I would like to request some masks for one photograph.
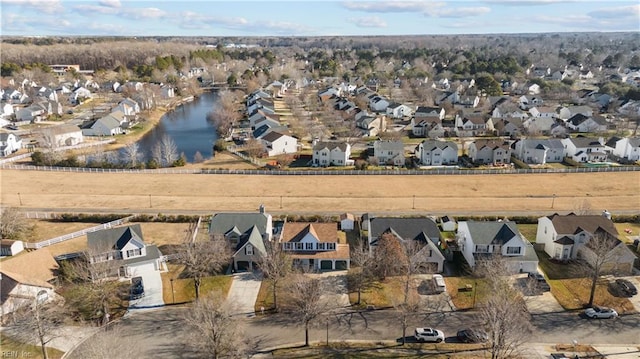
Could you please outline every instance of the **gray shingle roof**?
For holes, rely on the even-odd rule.
[[[89,250],[95,253],[102,253],[109,250],[121,250],[126,244],[132,240],[134,240],[144,245],[144,241],[142,236],[142,232],[140,224],[134,224],[126,226],[102,230],[93,232],[87,234],[87,242]]]
[[[503,245],[516,236],[520,236],[520,235],[515,222],[500,222],[468,221],[467,224],[469,231],[473,238],[473,242],[476,244],[487,245],[491,244],[496,245]]]
[[[210,223],[210,233],[215,234],[225,234],[235,227],[241,233],[245,233],[250,230],[255,225],[261,233],[265,233],[267,227],[268,215],[264,213],[218,213],[213,216]]]
[[[411,239],[414,240],[424,240],[426,236],[437,244],[440,239],[440,232],[436,223],[432,220],[428,218],[405,218],[383,217],[377,217],[370,220],[370,226],[369,230],[371,233],[372,243],[375,244],[375,241],[385,232],[390,231],[399,237],[405,240]]]
[[[318,142],[313,147],[313,151],[318,151],[323,149],[326,148],[330,150],[337,148],[344,152],[347,150],[347,144],[344,142]]]

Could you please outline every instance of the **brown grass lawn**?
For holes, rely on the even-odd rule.
[[[163,285],[163,300],[165,304],[190,302],[195,300],[195,290],[192,278],[178,278],[184,267],[176,265],[169,264],[169,272],[161,274]],[[225,299],[228,294],[232,281],[232,276],[220,275],[218,276],[212,276],[203,278],[200,290],[201,297],[215,291],[220,291]],[[173,288],[175,295],[175,302],[171,292],[172,289],[171,278],[173,278]]]
[[[628,237],[632,236],[636,236],[640,235],[640,223],[615,223],[615,226],[622,240],[626,240],[630,243],[634,242]],[[627,229],[631,230],[631,234],[624,231]]]
[[[125,211],[133,209],[151,211],[214,211],[233,210],[238,211],[255,210],[261,203],[271,210],[279,209],[282,197],[282,211],[326,211],[330,212],[383,210],[421,213],[425,211],[455,213],[477,213],[485,211],[550,211],[552,193],[560,194],[555,200],[554,211],[570,211],[585,200],[595,209],[606,208],[612,211],[635,211],[640,200],[640,172],[611,173],[506,175],[432,176],[262,176],[179,174],[70,173],[35,171],[3,170],[0,174],[2,184],[1,201],[3,205],[28,208],[48,208],[82,210],[110,210]],[[433,192],[432,188],[450,188],[455,190]],[[21,193],[22,206],[16,193]],[[151,194],[152,209],[148,207]],[[412,207],[415,194],[415,209]]]
[[[571,279],[549,280],[552,293],[562,307],[568,310],[582,309],[588,303],[591,281],[585,278],[579,278],[575,279]],[[626,298],[616,297],[610,294],[607,288],[607,283],[603,282],[597,284],[595,296],[594,304],[613,308],[621,314],[635,312],[633,304]]]
[[[528,241],[535,244],[536,240],[537,228],[537,224],[517,224],[517,228]]]
[[[261,286],[254,307],[256,314],[261,314],[261,308],[264,307],[266,312],[272,311],[274,308],[273,298],[272,281],[268,279],[264,279],[261,284]],[[286,285],[286,279],[279,282],[277,289],[277,299],[279,308],[286,307],[289,300],[289,296],[288,295],[289,291]]]
[[[0,334],[0,339],[2,354],[2,358],[22,358],[39,359],[43,358],[41,348],[38,346],[22,343],[11,338],[1,333]],[[58,359],[63,356],[64,352],[53,348],[47,348],[47,354],[50,359]]]
[[[375,307],[377,309],[393,307],[395,303],[401,303],[404,299],[404,293],[403,280],[395,277],[388,277],[383,281],[375,282],[372,287],[366,290],[361,293],[361,300],[360,307],[365,308],[370,305]],[[351,305],[356,305],[358,296],[357,292],[349,292],[349,298]],[[417,292],[415,288],[411,288],[411,293],[415,295]]]
[[[465,358],[485,358],[483,351],[480,351],[482,344],[470,344],[448,343],[433,344],[423,343],[408,343],[401,347],[395,342],[385,341],[373,343],[356,343],[332,342],[328,347],[324,345],[311,345],[307,347],[285,348],[275,350],[271,353],[273,357],[282,358],[301,358],[310,359],[333,358],[347,359],[356,358],[423,358],[427,357],[435,359],[456,357]],[[434,354],[433,351],[441,352],[443,354]]]
[[[93,227],[101,223],[62,222],[58,222],[41,219],[30,219],[29,222],[33,229],[32,233],[26,240],[29,242],[37,242],[49,239],[81,230]]]
[[[469,277],[444,277],[448,292],[454,304],[457,309],[469,309],[474,308],[474,304],[482,303],[484,301],[488,294],[487,286],[485,281],[481,279],[477,279]],[[465,285],[471,285],[471,291],[460,291],[461,288],[466,288]]]

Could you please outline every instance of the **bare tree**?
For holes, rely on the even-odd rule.
[[[109,325],[103,330],[93,335],[90,340],[86,340],[76,349],[71,352],[69,356],[70,359],[79,358],[105,359],[118,358],[140,358],[145,356],[145,348],[139,345],[136,338],[130,335],[125,334],[119,325]]]
[[[245,357],[246,347],[246,343],[243,339],[245,336],[241,327],[241,321],[231,316],[231,311],[220,292],[214,292],[196,301],[191,309],[186,312],[185,319],[187,326],[191,328],[189,341],[198,352],[203,355],[210,358],[240,358]]]
[[[391,233],[388,232],[381,235],[376,244],[373,255],[375,264],[374,272],[378,278],[383,279],[389,276],[396,276],[405,274],[408,263],[408,259],[405,251],[399,239]]]
[[[624,244],[611,234],[603,230],[598,230],[577,253],[582,260],[578,266],[577,270],[581,273],[585,275],[591,280],[589,301],[586,306],[591,307],[594,302],[597,283],[601,275],[606,272],[615,271],[615,265],[618,259],[622,255],[620,250],[624,250]]]
[[[22,239],[27,236],[31,232],[33,228],[29,223],[25,215],[16,208],[12,207],[0,207],[0,237],[8,239]]]
[[[356,291],[358,295],[356,304],[361,304],[361,293],[371,287],[375,281],[374,270],[374,259],[368,249],[360,242],[352,248],[350,255],[350,261],[352,266],[347,273],[347,283],[351,291]]]
[[[204,162],[204,158],[200,151],[196,151],[196,152],[193,159],[194,163],[200,163]]]
[[[132,168],[139,166],[141,154],[138,142],[131,142],[126,145],[122,150],[121,154],[123,163]]]
[[[221,271],[229,263],[231,256],[231,252],[229,244],[224,237],[212,236],[211,240],[199,241],[190,241],[184,244],[178,249],[177,258],[178,263],[184,265],[186,274],[192,277],[194,281],[194,286],[196,301],[200,296],[200,288],[203,277],[211,275]]]
[[[408,326],[409,320],[414,317],[420,312],[422,308],[418,295],[415,292],[410,295],[405,295],[404,300],[398,303],[393,303],[394,307],[397,311],[399,315],[398,318],[402,330],[402,334],[401,339],[402,345],[406,345],[406,333]]]
[[[168,135],[164,135],[158,143],[157,142],[153,149],[152,148],[153,158],[163,167],[167,167],[172,166],[175,161],[180,157],[177,150],[177,146],[173,140]]]
[[[265,154],[265,150],[264,146],[260,140],[255,139],[251,139],[245,144],[244,148],[244,152],[246,152],[248,156],[252,158],[256,158],[260,157],[264,152]]]
[[[478,314],[488,335],[489,343],[488,350],[492,359],[497,359],[517,357],[521,352],[523,345],[527,340],[531,330],[530,318],[525,303],[517,289],[513,286],[509,280],[508,274],[510,270],[506,262],[500,257],[495,256],[490,258],[478,261],[476,265],[476,274],[482,276],[486,281],[490,295],[483,304]]]
[[[322,297],[325,291],[321,280],[317,278],[311,278],[302,274],[300,274],[290,282],[289,290],[290,298],[288,310],[292,313],[290,314],[304,325],[305,333],[305,346],[309,346],[309,329],[311,322],[328,311],[328,303]]]
[[[60,304],[51,302],[47,303],[34,297],[32,305],[20,308],[16,313],[15,329],[15,333],[20,340],[26,342],[37,341],[41,349],[43,359],[49,359],[46,345],[59,336],[59,331],[60,323],[63,318],[63,314],[60,308]]]
[[[266,252],[264,256],[260,257],[258,264],[265,278],[269,279],[271,281],[273,296],[273,307],[275,311],[278,311],[277,290],[281,280],[287,277],[292,272],[292,259],[283,249],[281,244],[275,240],[271,241],[265,242],[265,248]]]

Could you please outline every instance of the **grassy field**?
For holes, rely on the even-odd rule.
[[[4,205],[29,208],[49,208],[81,210],[102,210],[191,211],[254,210],[262,203],[270,210],[294,211],[363,212],[377,210],[421,213],[425,211],[455,213],[477,213],[489,211],[571,211],[586,202],[595,212],[604,207],[611,211],[635,211],[640,200],[640,172],[570,174],[435,176],[264,176],[173,174],[72,173],[33,171],[3,170],[0,174],[2,185],[1,201]],[[553,192],[557,194],[554,204],[554,209],[550,209]],[[436,191],[432,188],[446,188],[450,190]]]
[[[485,358],[482,344],[471,344],[447,343],[433,344],[409,343],[404,346],[399,346],[395,342],[361,343],[332,342],[329,346],[321,345],[312,345],[308,347],[285,348],[272,351],[271,353],[273,357],[282,358],[303,358],[307,359],[336,358],[344,359],[359,358],[449,358],[455,357],[468,358]]]
[[[192,278],[179,278],[179,274],[182,272],[183,266],[169,264],[169,272],[161,274],[163,285],[163,300],[166,304],[175,303],[181,303],[192,302],[195,298],[195,290]],[[232,276],[218,275],[220,276],[212,276],[203,278],[200,290],[201,297],[213,291],[220,291],[225,299],[229,291],[232,281]],[[173,286],[170,280],[173,279]],[[172,287],[174,292],[172,296]]]
[[[486,281],[469,277],[444,277],[447,288],[447,291],[451,297],[452,302],[458,310],[474,308],[477,304],[483,303],[489,293],[487,287]],[[461,288],[466,288],[467,285],[471,286],[471,290],[460,291]]]
[[[569,310],[582,309],[588,303],[591,281],[585,278],[577,278],[573,279],[548,280],[551,287],[551,292],[563,308]],[[635,312],[634,306],[627,298],[615,297],[608,291],[607,284],[603,281],[599,281],[596,287],[594,304],[614,308],[619,314],[631,313]]]
[[[2,354],[1,358],[22,358],[39,359],[43,358],[42,351],[39,346],[32,345],[19,342],[0,333],[0,339]],[[58,359],[63,356],[64,352],[53,348],[47,348],[48,359]]]

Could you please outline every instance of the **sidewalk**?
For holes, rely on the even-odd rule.
[[[255,314],[255,305],[262,281],[262,275],[258,273],[247,272],[233,274],[233,281],[231,285],[227,299],[227,302],[231,304],[233,315],[245,315],[252,318]]]

